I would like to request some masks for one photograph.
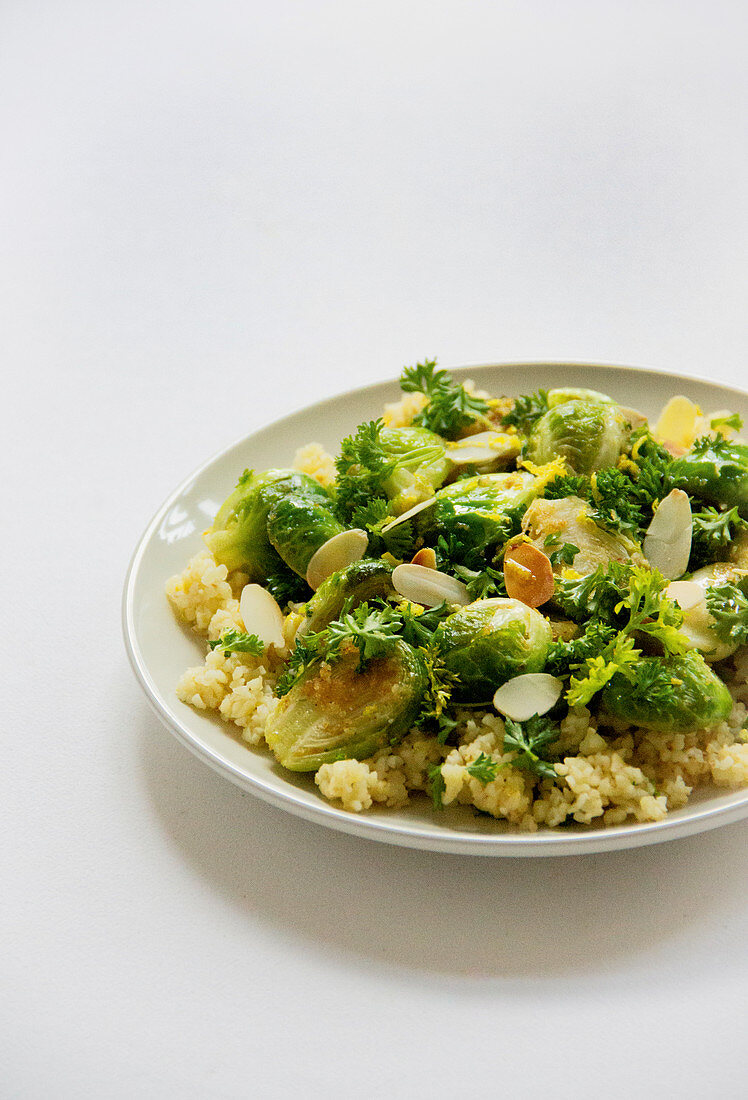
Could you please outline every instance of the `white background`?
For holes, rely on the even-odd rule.
[[[4,0],[0,8],[0,317],[3,354],[3,724],[0,971],[0,1095],[15,1098],[501,1096],[745,1096],[748,823],[661,847],[576,860],[496,861],[432,855],[365,842],[307,825],[236,790],[183,750],[153,717],[128,668],[119,633],[119,598],[128,559],[147,520],[176,483],[217,448],[295,408],[352,386],[395,376],[404,364],[435,354],[443,365],[537,358],[588,359],[667,368],[740,385],[745,378],[748,229],[744,4],[736,2],[301,2]]]

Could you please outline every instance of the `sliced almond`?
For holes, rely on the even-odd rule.
[[[404,564],[395,568],[392,577],[393,586],[400,595],[411,602],[434,608],[444,602],[465,606],[472,602],[465,584],[458,580],[438,570],[417,564]]]
[[[285,645],[284,632],[284,616],[277,602],[269,592],[257,584],[246,584],[242,590],[240,600],[240,615],[246,632],[257,636],[265,646],[272,646],[277,649],[283,649]]]
[[[496,692],[493,698],[494,707],[498,712],[515,721],[523,722],[536,715],[542,715],[551,710],[560,697],[564,685],[562,679],[546,673],[531,673],[517,676],[503,684]]]
[[[692,581],[672,581],[664,592],[667,598],[677,603],[683,612],[689,611],[705,600],[705,589],[700,585]]]
[[[382,534],[401,523],[405,522],[422,511],[432,506],[436,503],[436,497],[434,496],[420,502],[382,526]]]
[[[436,555],[434,549],[430,547],[424,547],[415,554],[412,560],[411,564],[418,565],[434,570],[437,566]]]
[[[552,566],[549,557],[529,542],[521,542],[509,547],[504,558],[504,577],[508,597],[521,601],[531,607],[536,608],[547,602],[554,595],[555,584]]]
[[[368,546],[368,536],[365,530],[351,529],[339,533],[328,540],[315,552],[307,568],[306,581],[314,591],[333,573],[341,570],[361,559],[364,555]]]
[[[643,551],[651,566],[657,569],[668,580],[674,580],[683,575],[687,568],[691,550],[692,530],[692,515],[689,497],[685,492],[675,488],[659,505],[649,526],[643,544]]]

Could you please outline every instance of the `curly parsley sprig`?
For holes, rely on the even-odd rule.
[[[400,381],[401,389],[405,392],[422,392],[428,399],[428,403],[414,418],[413,423],[426,428],[448,439],[455,439],[466,428],[489,411],[489,405],[485,400],[469,393],[463,385],[455,382],[445,370],[436,370],[436,360],[428,360],[404,369]]]

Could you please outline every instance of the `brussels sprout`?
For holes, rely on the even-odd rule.
[[[412,427],[383,428],[378,438],[384,451],[396,461],[396,466],[382,486],[390,499],[393,513],[399,514],[432,495],[435,489],[442,484],[452,466],[446,456],[444,439],[426,428]]]
[[[345,569],[333,574],[322,583],[306,606],[306,619],[300,627],[301,634],[320,631],[339,617],[346,602],[350,600],[350,608],[377,597],[388,598],[397,596],[391,580],[393,570],[391,566],[380,559],[366,559],[352,564]]]
[[[610,561],[643,563],[644,559],[636,543],[621,533],[615,533],[598,526],[591,517],[592,510],[589,504],[577,496],[556,499],[537,499],[532,503],[523,517],[522,529],[537,547],[550,555],[554,549],[562,549],[565,543],[575,547],[578,551],[570,562],[564,559],[555,567],[560,570],[562,565],[571,565],[574,570],[583,575],[592,574],[599,565],[606,565]]]
[[[329,497],[326,505],[316,500],[299,495],[291,495],[278,500],[271,508],[267,518],[267,533],[269,541],[290,568],[303,577],[314,554],[324,543],[344,529],[332,512]]]
[[[689,453],[675,460],[670,467],[670,486],[682,489],[701,500],[730,507],[737,506],[743,516],[748,516],[748,445],[722,440],[705,439],[697,444]]]
[[[626,419],[615,405],[587,400],[573,399],[552,408],[536,422],[528,439],[527,458],[540,465],[561,456],[575,473],[588,475],[597,470],[616,463],[627,438]]]
[[[734,653],[740,645],[740,641],[724,642],[719,639],[713,628],[716,621],[708,610],[705,599],[683,610],[683,621],[680,631],[687,639],[690,647],[698,650],[709,663],[722,660]],[[735,584],[740,586],[745,582],[746,574],[729,563],[717,562],[706,566],[696,571],[690,576],[689,581],[698,585],[703,590],[705,598],[709,588],[725,584]]]
[[[537,494],[537,478],[525,470],[507,473],[482,474],[458,481],[440,490],[436,495],[436,504],[417,518],[419,532],[430,540],[441,534],[455,534],[466,551],[470,549],[480,549],[506,541],[519,527],[518,515]]]
[[[728,717],[732,708],[732,699],[726,686],[709,667],[700,653],[692,650],[681,657],[644,657],[634,668],[632,681],[618,671],[603,691],[602,704],[610,715],[657,732],[670,733],[684,733],[714,726]]]
[[[314,479],[305,474],[293,470],[271,469],[259,474],[246,470],[234,490],[222,505],[215,518],[212,529],[205,534],[205,542],[217,561],[225,565],[229,570],[242,569],[248,573],[251,580],[261,582],[272,574],[285,568],[283,561],[269,541],[267,533],[267,518],[272,507],[285,497],[292,495],[329,505],[331,496]]]
[[[428,683],[428,677],[422,655],[399,639],[388,656],[370,659],[364,669],[358,672],[359,651],[352,647],[331,664],[316,662],[310,665],[292,689],[280,699],[268,720],[264,737],[282,766],[294,771],[316,771],[322,764],[344,759],[364,759],[384,746],[398,744],[416,720]]]
[[[495,598],[476,601],[448,617],[437,630],[436,639],[448,670],[459,678],[452,694],[455,701],[469,703],[485,703],[491,700],[497,688],[509,679],[521,674],[539,672],[543,669],[552,639],[552,627],[539,612],[514,599]]]
[[[549,390],[547,396],[549,408],[553,408],[572,400],[579,400],[610,405],[616,404],[607,394],[591,389],[567,387]]]

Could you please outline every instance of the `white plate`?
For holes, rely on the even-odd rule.
[[[415,798],[406,810],[376,809],[357,815],[336,808],[321,797],[311,777],[283,772],[268,753],[245,746],[224,722],[183,705],[174,694],[175,683],[185,669],[202,661],[206,643],[178,624],[164,594],[165,581],[184,568],[189,558],[202,548],[201,534],[245,467],[264,468],[290,465],[297,447],[313,440],[321,443],[334,453],[340,441],[361,422],[380,415],[384,403],[399,399],[399,387],[393,382],[357,390],[326,401],[288,417],[244,439],[207,461],[170,495],[147,528],[135,552],[125,584],[123,610],[125,642],[134,671],[156,713],[179,740],[222,775],[269,802],[316,823],[367,838],[417,848],[474,855],[521,856],[570,855],[625,848],[673,839],[739,820],[748,815],[748,789],[696,791],[687,807],[671,813],[662,822],[603,828],[571,826],[528,834],[459,806],[434,812],[427,798]],[[740,412],[748,423],[748,396],[736,390],[666,373],[600,365],[542,363],[484,366],[452,371],[458,379],[470,377],[493,394],[518,394],[555,386],[582,386],[608,392],[620,402],[654,416],[672,395],[683,392],[707,410],[726,408]]]

